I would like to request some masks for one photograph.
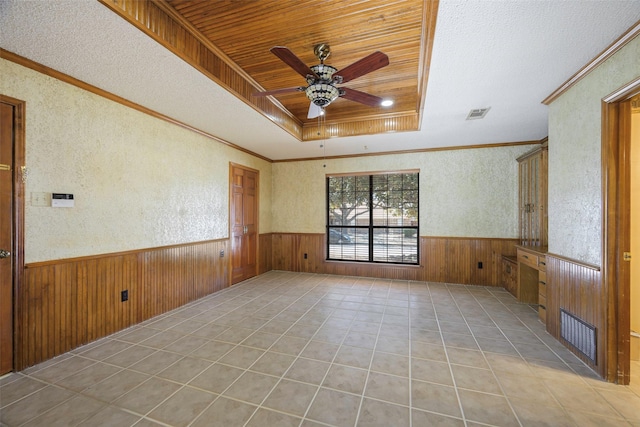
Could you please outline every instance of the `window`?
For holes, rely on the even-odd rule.
[[[366,175],[339,175],[327,177],[327,259],[332,260],[411,264],[419,264],[418,248],[419,234],[418,220],[419,200],[419,173],[414,171],[398,173],[382,173]]]

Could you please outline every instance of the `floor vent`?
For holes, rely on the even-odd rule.
[[[561,337],[571,346],[585,356],[596,365],[597,344],[596,337],[596,328],[561,308],[560,313],[560,319]]]

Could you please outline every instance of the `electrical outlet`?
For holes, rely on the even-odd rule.
[[[219,256],[221,257],[219,258],[223,258],[225,254],[224,250],[220,250]]]
[[[482,262],[478,262],[478,269],[482,269],[483,268],[483,264]]]
[[[121,291],[121,302],[129,301],[128,300],[128,290],[125,290]]]

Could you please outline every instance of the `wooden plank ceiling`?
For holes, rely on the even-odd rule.
[[[426,85],[438,4],[437,0],[286,1],[238,0],[197,1],[191,0],[99,0],[229,90],[302,141],[321,139],[330,136],[349,136],[394,131],[418,130]],[[318,119],[307,119],[309,101],[303,92],[293,92],[270,98],[253,97],[253,92],[306,85],[305,79],[269,51],[273,46],[286,46],[309,66],[320,63],[313,53],[314,45],[324,43],[331,45],[331,55],[324,63],[340,69],[378,50],[388,54],[390,65],[348,82],[343,86],[395,101],[393,107],[372,107],[340,98],[328,105],[321,133]]]

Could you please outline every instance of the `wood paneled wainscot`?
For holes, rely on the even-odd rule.
[[[591,367],[603,378],[607,378],[607,368],[608,348],[615,349],[615,344],[607,346],[608,340],[615,340],[615,336],[610,335],[607,326],[606,291],[603,285],[600,268],[554,254],[547,254],[547,269],[546,273],[547,283],[547,331],[566,346],[578,357]],[[586,325],[594,329],[595,343],[595,361],[589,358],[573,344],[562,336],[562,320],[561,312],[574,316]]]
[[[371,277],[390,279],[427,281],[488,286],[502,286],[502,255],[515,256],[515,245],[518,239],[443,237],[420,237],[420,266],[410,265],[332,261],[326,261],[326,234],[294,233],[272,233],[272,266],[274,270]],[[261,258],[265,257],[266,245],[260,244]],[[267,236],[261,236],[261,240],[267,241]]]
[[[220,252],[229,253],[229,241],[225,239],[110,254],[26,264],[24,283],[16,295],[17,317],[15,370],[20,370],[49,359],[80,346],[181,306],[189,302],[228,287],[228,257],[220,257]],[[125,289],[128,293],[128,300],[123,302],[122,293]]]

